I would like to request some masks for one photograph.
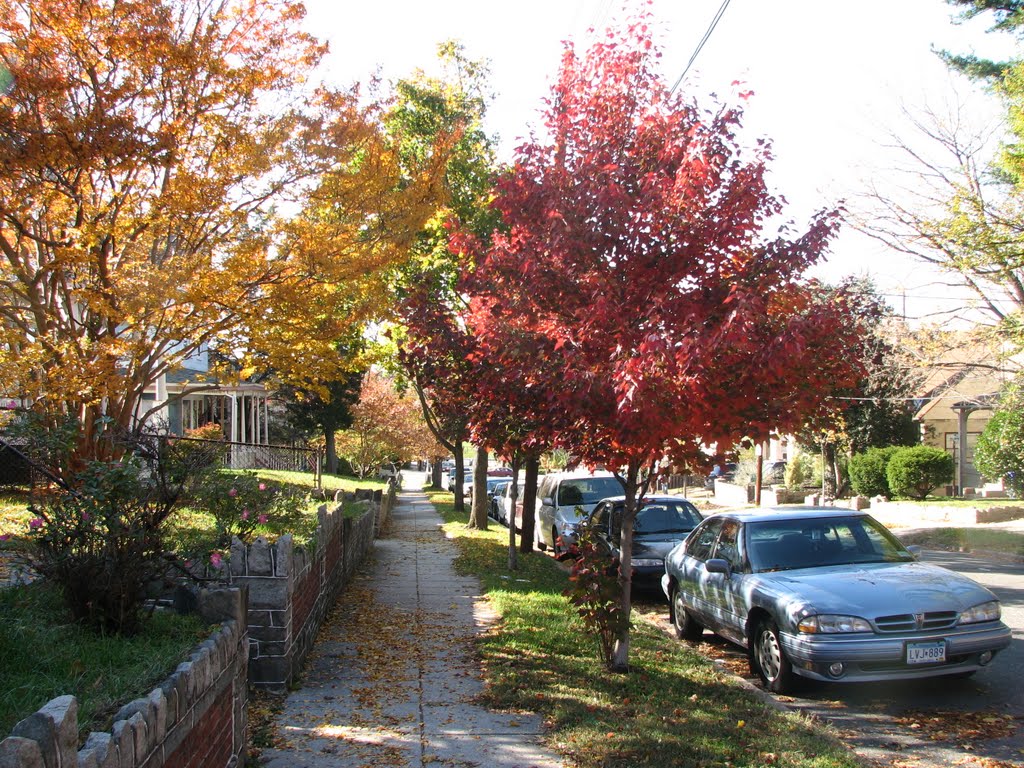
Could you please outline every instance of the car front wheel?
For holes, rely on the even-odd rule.
[[[752,671],[758,675],[767,689],[772,692],[782,694],[793,690],[795,678],[792,667],[783,650],[777,624],[772,619],[764,619],[759,622],[753,636],[750,657]]]
[[[538,551],[543,552],[547,550],[547,545],[544,541],[542,536],[540,532],[540,526],[535,524],[535,544]]]
[[[673,587],[671,599],[671,617],[676,636],[687,641],[695,641],[701,638],[704,627],[696,621],[687,609],[678,585]]]

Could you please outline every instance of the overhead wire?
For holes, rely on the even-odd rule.
[[[732,0],[723,0],[723,1],[711,22],[707,30],[697,45],[686,66],[682,73],[669,92],[669,96],[676,90],[683,80],[699,54],[713,33],[729,5]]]

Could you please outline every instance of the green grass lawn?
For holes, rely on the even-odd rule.
[[[430,498],[446,520],[445,529],[462,551],[455,564],[457,571],[480,577],[485,593],[502,620],[479,643],[487,680],[486,704],[500,710],[539,712],[550,727],[549,743],[580,768],[610,768],[620,766],[665,766],[835,768],[861,765],[852,753],[818,727],[797,716],[779,713],[695,651],[641,618],[633,622],[630,674],[607,673],[598,657],[596,641],[583,633],[581,623],[562,592],[567,582],[566,572],[551,558],[538,552],[520,557],[520,570],[510,574],[507,569],[507,530],[497,525],[485,532],[465,529],[465,517],[455,517],[450,494],[430,491]]]
[[[150,691],[174,670],[191,648],[210,635],[212,629],[194,616],[180,616],[167,612],[156,612],[139,635],[128,639],[95,634],[67,621],[59,595],[51,586],[38,582],[29,585],[0,589],[0,736],[5,736],[16,723],[55,697],[70,694],[78,697],[80,733],[109,728],[113,716],[123,704]]]
[[[920,530],[913,533],[902,534],[898,528],[893,531],[903,543],[908,545],[915,544],[927,549],[983,553],[1012,556],[1024,559],[1024,534],[1012,531],[993,529],[941,527]]]

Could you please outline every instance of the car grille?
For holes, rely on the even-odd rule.
[[[879,617],[875,619],[876,628],[881,632],[905,632],[942,630],[955,626],[958,618],[958,613],[954,611],[944,611],[919,614],[902,614]]]

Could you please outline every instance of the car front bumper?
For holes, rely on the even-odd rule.
[[[994,654],[1011,644],[1011,630],[999,621],[969,627],[958,627],[946,633],[932,633],[917,635],[796,635],[784,633],[781,638],[783,648],[796,673],[816,680],[859,682],[922,678],[976,671],[987,665],[991,658],[983,659],[983,654]],[[907,643],[925,643],[939,641],[946,642],[946,661],[941,663],[907,664]],[[830,674],[829,667],[837,662],[843,665],[841,674]]]

